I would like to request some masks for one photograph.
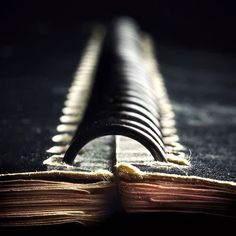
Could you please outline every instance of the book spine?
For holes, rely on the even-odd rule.
[[[155,86],[145,61],[142,36],[135,24],[131,19],[122,18],[116,21],[113,26],[102,52],[93,90],[83,119],[79,126],[71,143],[64,156],[64,162],[71,164],[82,147],[92,140],[102,136],[113,135],[122,135],[134,139],[146,147],[151,153],[156,160],[166,162],[166,152],[161,128],[160,115],[160,110],[158,106],[158,91],[155,91]]]

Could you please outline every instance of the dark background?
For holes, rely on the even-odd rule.
[[[89,23],[98,22],[108,24],[115,18],[122,15],[132,16],[142,29],[152,35],[155,41],[161,71],[164,77],[176,77],[177,73],[171,67],[175,67],[184,69],[178,75],[182,84],[186,80],[184,71],[189,70],[192,77],[196,76],[196,69],[201,72],[199,77],[204,81],[201,70],[205,69],[206,78],[209,78],[209,71],[214,74],[209,84],[214,83],[215,73],[224,72],[221,83],[229,86],[232,90],[235,85],[235,72],[236,66],[235,47],[236,37],[234,36],[236,17],[234,4],[228,1],[162,0],[151,1],[141,0],[134,2],[125,0],[113,1],[93,1],[89,0],[79,1],[15,1],[9,0],[1,2],[0,7],[0,105],[1,109],[0,118],[0,152],[4,157],[0,159],[0,172],[16,171],[14,163],[18,165],[18,171],[36,170],[42,162],[40,157],[47,158],[45,151],[51,146],[50,141],[55,132],[56,123],[61,113],[61,108],[85,43],[82,35]],[[11,161],[17,157],[17,162]]]
[[[182,45],[186,47],[201,48],[208,50],[213,50],[232,52],[235,48],[235,36],[234,36],[236,17],[233,1],[211,1],[183,0],[179,1],[169,0],[157,0],[152,2],[143,0],[137,1],[129,1],[125,0],[113,1],[97,1],[86,0],[82,1],[5,1],[1,3],[1,40],[8,44],[29,40],[33,37],[50,37],[56,33],[62,35],[75,33],[83,22],[94,21],[108,22],[115,17],[121,15],[128,15],[134,17],[141,26],[147,31],[155,35],[158,40],[167,44]]]

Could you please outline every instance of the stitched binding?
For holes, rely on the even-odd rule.
[[[103,49],[94,83],[94,74],[101,43],[98,39],[98,33],[95,33],[96,37],[92,38],[85,52],[85,56],[77,72],[73,83],[69,91],[63,112],[64,114],[60,119],[61,123],[57,128],[59,134],[53,137],[53,141],[60,144],[49,149],[48,152],[58,155],[66,163],[71,165],[77,155],[88,142],[97,138],[108,135],[120,135],[129,137],[144,145],[151,153],[156,161],[169,162],[181,165],[190,165],[185,154],[185,148],[180,144],[175,125],[175,116],[164,83],[163,79],[158,69],[158,64],[153,52],[154,51],[152,43],[148,36],[142,37],[134,22],[129,19],[121,19],[116,21]]]
[[[69,164],[71,164],[81,148],[90,141],[99,137],[110,135],[121,135],[129,137],[139,142],[147,148],[156,160],[162,161],[166,162],[166,154],[160,124],[160,112],[157,104],[158,100],[156,93],[153,89],[153,82],[147,69],[145,61],[143,57],[142,42],[139,32],[135,24],[130,19],[119,19],[113,26],[110,36],[107,40],[107,44],[102,55],[91,99],[82,122],[78,129],[72,142],[65,154],[64,161]]]
[[[51,138],[55,145],[47,150],[48,153],[52,154],[52,156],[45,160],[44,163],[49,166],[61,166],[65,167],[65,165],[62,161],[64,155],[75,135],[78,126],[81,122],[83,118],[84,113],[88,104],[88,102],[94,81],[97,64],[105,34],[105,29],[101,26],[96,26],[93,31],[81,57],[81,60],[74,75],[74,78],[68,92],[64,106],[62,110],[62,114],[60,118],[60,122],[57,127],[57,134]]]

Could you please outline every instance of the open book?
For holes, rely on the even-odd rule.
[[[205,58],[198,65],[204,64],[205,68],[194,67],[194,63],[186,60],[187,54],[182,55],[170,50],[163,56],[171,59],[174,63],[159,63],[154,44],[150,36],[140,30],[130,18],[121,18],[106,28],[102,26],[94,26],[90,33],[83,36],[79,63],[72,79],[64,76],[68,62],[69,54],[54,68],[62,72],[59,78],[44,77],[33,81],[29,74],[23,78],[15,76],[8,88],[8,82],[3,83],[2,95],[6,94],[2,111],[1,125],[2,129],[0,167],[0,224],[6,226],[59,224],[73,222],[88,224],[104,220],[117,209],[116,201],[121,201],[122,209],[127,212],[159,212],[196,213],[220,215],[235,217],[236,181],[236,151],[235,147],[236,133],[236,108],[235,103],[236,95],[232,89],[232,79],[221,71],[214,71],[218,56]],[[179,61],[182,57],[184,67]]]

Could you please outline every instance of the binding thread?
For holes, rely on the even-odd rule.
[[[133,21],[129,19],[124,18],[116,21],[103,49],[100,59],[98,69],[95,77],[95,71],[101,49],[101,45],[103,36],[96,31],[90,41],[86,49],[81,63],[75,75],[75,78],[69,91],[63,110],[63,114],[60,118],[60,123],[57,128],[58,134],[52,138],[53,142],[60,144],[52,147],[47,151],[53,154],[56,159],[59,157],[67,164],[71,165],[79,152],[90,141],[99,137],[110,135],[121,135],[134,139],[146,147],[157,161],[166,162],[170,162],[181,165],[189,165],[187,157],[185,153],[185,149],[180,143],[175,124],[175,116],[165,86],[163,79],[159,71],[157,61],[154,55],[154,50],[152,42],[148,36],[142,37],[137,27]]]
[[[92,87],[94,80],[98,60],[102,46],[103,41],[105,34],[104,28],[98,25],[93,31],[82,55],[81,60],[75,73],[74,78],[70,87],[68,91],[67,97],[62,110],[62,115],[59,119],[60,122],[57,127],[57,134],[51,138],[55,145],[48,149],[47,152],[54,155],[44,161],[44,164],[50,164],[53,162],[57,162],[57,165],[61,161],[69,146],[72,141],[78,126],[82,120],[87,105],[89,100]]]

